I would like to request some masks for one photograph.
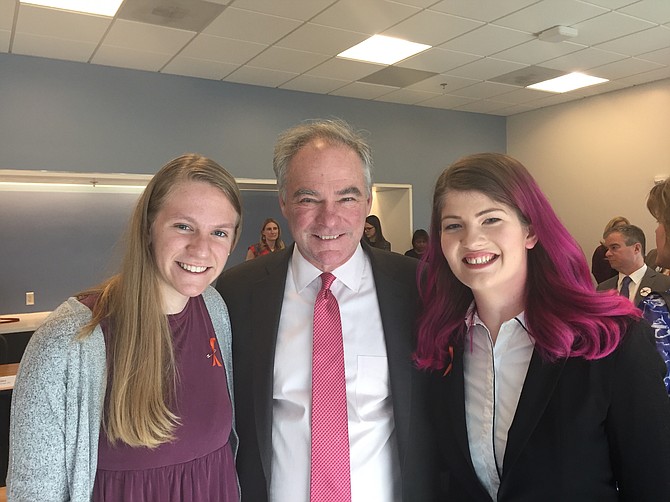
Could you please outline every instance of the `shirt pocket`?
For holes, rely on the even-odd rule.
[[[373,420],[387,416],[391,413],[389,383],[388,361],[386,356],[373,356],[359,355],[357,363],[356,402],[360,419],[365,420]]]

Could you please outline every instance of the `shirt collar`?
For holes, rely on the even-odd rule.
[[[487,329],[485,325],[478,315],[474,301],[473,301],[468,309],[465,319],[466,324],[469,329],[476,325],[479,325]],[[519,325],[524,331],[528,332],[527,330],[525,316],[525,310],[509,320],[501,324],[501,329],[510,323],[514,323],[515,325]]]
[[[644,276],[648,268],[646,264],[642,264],[644,265],[634,272],[628,275],[636,285],[640,283]],[[627,275],[619,272],[618,285],[620,286],[624,277]]]
[[[358,292],[361,286],[363,275],[368,262],[367,256],[359,243],[352,257],[346,262],[332,271],[333,275],[348,288],[354,292]],[[291,260],[291,265],[294,282],[299,293],[315,281],[323,272],[317,268],[305,259],[296,245],[294,248]]]

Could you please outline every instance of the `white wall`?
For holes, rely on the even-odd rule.
[[[642,85],[510,117],[507,122],[507,150],[510,155],[520,160],[531,172],[549,198],[560,218],[577,240],[590,260],[593,249],[597,246],[605,225],[613,216],[624,215],[646,232],[648,250],[655,247],[654,231],[656,224],[646,208],[646,197],[656,175],[670,174],[670,79]]]

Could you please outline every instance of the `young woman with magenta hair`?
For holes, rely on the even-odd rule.
[[[188,154],[170,161],[153,177],[139,199],[128,226],[125,255],[118,274],[61,304],[32,336],[22,360],[16,380],[11,417],[8,499],[16,502],[55,501],[197,502],[202,501],[236,502],[240,499],[235,464],[237,445],[234,416],[230,319],[225,303],[210,284],[216,280],[238,238],[241,216],[241,197],[234,178],[216,162],[196,154]]]
[[[613,292],[595,293],[586,259],[527,170],[516,159],[500,154],[479,154],[460,159],[440,176],[435,187],[428,253],[419,285],[424,308],[418,324],[418,348],[415,356],[419,367],[430,372],[431,388],[430,406],[444,471],[448,500],[467,501],[670,501],[670,404],[663,385],[664,365],[649,340],[650,328],[630,302]]]

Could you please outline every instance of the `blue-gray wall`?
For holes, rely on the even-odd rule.
[[[369,132],[375,160],[375,182],[413,184],[415,227],[428,227],[433,182],[444,167],[462,155],[483,151],[506,151],[505,117],[492,116],[320,95],[16,55],[0,54],[0,169],[153,173],[171,158],[191,150],[214,158],[239,178],[273,178],[271,162],[273,143],[278,133],[300,121],[318,117],[340,117]],[[31,213],[42,226],[55,229],[64,226],[66,253],[54,253],[54,242],[36,241],[31,233],[37,226],[17,219],[16,202],[5,192],[0,192],[0,260],[0,314],[51,310],[67,295],[98,280],[100,271],[107,272],[112,255],[110,246],[124,222],[128,204],[118,196],[119,211],[106,210],[91,214],[91,224],[107,238],[93,237],[83,218],[65,222],[54,208],[70,204],[61,195],[25,194],[22,202],[40,211]],[[245,221],[250,241],[242,239],[238,253],[257,238],[259,224],[268,215],[268,198],[262,195],[260,203],[247,203]],[[24,292],[35,290],[37,302],[33,308],[24,306]],[[36,284],[26,271],[39,268],[41,283]],[[100,242],[100,248],[87,248],[86,241]],[[87,256],[81,256],[78,249],[89,249]]]

